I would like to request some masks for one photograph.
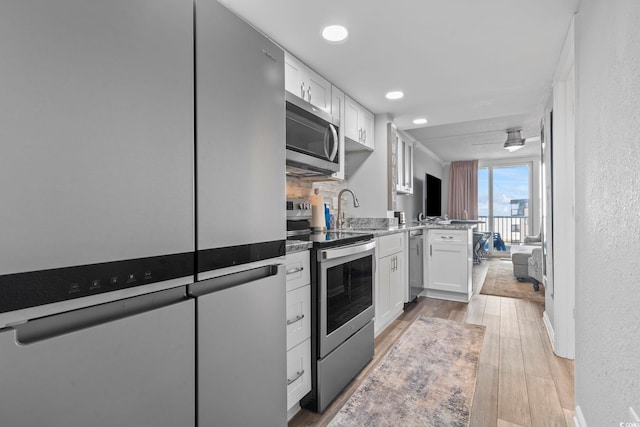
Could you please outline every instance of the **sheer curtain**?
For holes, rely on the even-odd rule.
[[[466,209],[467,215],[467,219],[478,219],[478,160],[473,160],[469,161],[459,161],[451,163],[450,172],[448,203],[448,217],[455,219],[464,219],[464,212]]]

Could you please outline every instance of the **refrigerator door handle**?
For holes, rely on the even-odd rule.
[[[14,326],[16,344],[27,345],[55,338],[65,334],[82,330],[166,306],[185,300],[186,296],[185,287],[181,286],[176,288],[116,301],[99,305],[39,318]]]
[[[196,297],[220,291],[242,285],[276,275],[285,273],[285,264],[273,264],[265,266],[242,271],[206,280],[188,286],[188,291],[189,295]]]

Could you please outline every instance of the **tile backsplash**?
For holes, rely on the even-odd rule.
[[[334,207],[333,202],[337,197],[340,191],[348,187],[348,183],[346,180],[342,181],[316,181],[301,179],[301,178],[286,176],[286,198],[308,198],[317,187],[324,199],[324,202],[329,204],[331,214],[337,214],[337,201]],[[353,216],[349,214],[349,208],[353,209],[352,201],[345,200],[351,195],[346,195],[343,204],[348,216]]]

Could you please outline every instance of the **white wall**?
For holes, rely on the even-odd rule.
[[[349,183],[349,187],[358,197],[361,206],[351,216],[348,212],[347,216],[368,217],[388,217],[387,205],[387,124],[393,120],[389,114],[380,114],[375,116],[375,148],[373,152],[351,152],[346,155],[346,177]]]
[[[618,425],[632,420],[627,409],[632,405],[640,413],[640,178],[637,171],[640,158],[640,46],[640,3],[636,0],[582,0],[576,20],[576,56],[578,89],[576,159],[576,358],[575,362],[576,400],[589,427]]]

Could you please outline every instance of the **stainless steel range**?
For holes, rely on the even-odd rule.
[[[336,231],[321,233],[311,233],[309,222],[311,211],[307,199],[287,200],[288,239],[293,240],[313,241],[311,253],[312,271],[312,391],[302,399],[302,405],[321,413],[374,356],[374,319],[373,290],[375,263],[375,242],[371,234]]]

